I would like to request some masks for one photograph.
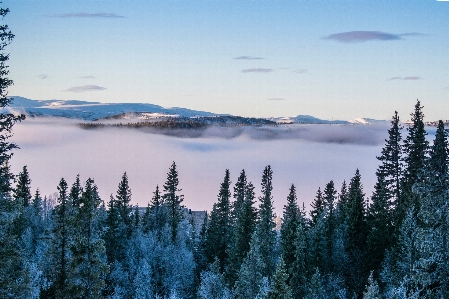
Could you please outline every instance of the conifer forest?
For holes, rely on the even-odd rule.
[[[55,183],[58,193],[55,198],[49,198],[30,188],[32,176],[25,165],[19,174],[11,173],[9,162],[13,157],[11,152],[19,146],[11,142],[14,124],[24,120],[26,116],[9,113],[7,108],[11,101],[7,96],[7,89],[13,82],[8,77],[8,55],[3,52],[14,36],[5,24],[0,29],[0,107],[0,298],[136,298],[269,299],[434,298],[449,298],[449,159],[448,132],[441,120],[438,124],[434,140],[428,141],[424,123],[423,107],[418,100],[411,114],[411,122],[403,125],[397,112],[393,114],[388,136],[378,157],[377,180],[372,194],[364,194],[361,174],[355,168],[353,178],[337,187],[332,180],[317,190],[311,208],[298,205],[295,185],[291,185],[280,225],[276,226],[273,204],[272,181],[273,172],[269,164],[263,171],[260,182],[249,182],[244,169],[239,173],[236,182],[232,184],[230,170],[224,170],[224,178],[217,191],[217,198],[210,212],[192,217],[193,212],[183,205],[183,195],[179,187],[178,169],[175,162],[169,167],[165,181],[156,186],[147,207],[139,208],[131,204],[132,186],[125,172],[115,192],[107,199],[99,197],[97,185],[92,177],[83,182],[76,173]],[[5,17],[9,9],[0,9],[0,16]]]

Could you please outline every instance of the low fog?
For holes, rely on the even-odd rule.
[[[169,168],[174,160],[178,168],[181,193],[185,196],[184,205],[193,210],[210,210],[216,199],[226,169],[230,170],[231,180],[235,183],[241,170],[245,169],[249,180],[256,186],[256,194],[260,196],[260,184],[262,172],[266,165],[271,165],[273,172],[273,197],[276,213],[281,215],[291,183],[297,187],[298,201],[308,209],[318,189],[333,179],[338,190],[345,179],[348,183],[358,167],[361,173],[365,194],[371,195],[375,181],[375,173],[378,163],[376,156],[380,155],[389,125],[291,125],[257,128],[252,127],[224,128],[217,127],[196,131],[156,131],[148,129],[118,128],[110,127],[86,130],[76,126],[74,120],[51,118],[29,118],[23,122],[15,125],[13,141],[21,148],[15,151],[11,163],[11,170],[17,175],[26,164],[32,181],[32,192],[39,188],[42,195],[49,195],[57,191],[56,187],[63,176],[70,186],[78,173],[83,182],[92,177],[98,186],[101,198],[107,202],[111,193],[115,195],[123,172],[127,172],[132,192],[132,203],[145,207],[150,200],[157,184],[162,188]]]

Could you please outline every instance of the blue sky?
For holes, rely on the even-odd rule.
[[[408,119],[417,98],[425,106],[424,111],[427,120],[449,119],[449,1],[297,1],[167,0],[135,1],[103,0],[20,0],[4,1],[1,5],[11,10],[4,20],[16,37],[6,50],[10,55],[10,77],[16,82],[9,90],[9,95],[18,95],[34,99],[74,99],[104,102],[146,102],[168,107],[175,106],[214,112],[256,117],[310,115],[327,119],[349,119],[360,117],[388,119],[397,109],[402,119]]]

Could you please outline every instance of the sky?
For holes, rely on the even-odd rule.
[[[164,107],[181,107],[218,113],[258,117],[309,115],[325,119],[351,119],[362,117],[390,119],[396,109],[403,120],[408,119],[417,98],[424,106],[426,120],[449,119],[449,2],[429,0],[368,1],[344,0],[340,1],[272,0],[132,0],[4,0],[1,5],[11,10],[3,20],[15,35],[15,39],[5,50],[9,54],[10,77],[15,83],[9,90],[9,94],[40,100],[51,99],[70,100],[74,99],[110,103],[134,102],[158,104]]]

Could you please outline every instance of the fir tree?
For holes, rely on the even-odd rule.
[[[127,236],[127,228],[125,224],[122,220],[120,216],[120,212],[116,200],[111,193],[108,205],[107,215],[106,222],[106,231],[104,236],[107,259],[109,264],[111,264],[115,261],[122,262],[124,258]]]
[[[163,186],[164,193],[162,197],[167,208],[167,218],[169,226],[170,227],[172,236],[171,235],[172,242],[175,242],[178,230],[179,223],[183,217],[182,210],[183,206],[181,204],[183,200],[183,196],[176,193],[182,190],[178,188],[179,181],[175,162],[173,162],[170,168],[168,173],[166,182]]]
[[[299,209],[297,203],[296,192],[296,188],[292,183],[289,194],[287,198],[287,205],[284,206],[283,220],[280,231],[280,235],[282,254],[284,260],[288,270],[289,277],[288,282],[292,274],[293,274],[292,269],[295,259],[295,254],[296,250],[295,245],[295,240],[297,235],[297,231],[299,224],[299,219],[300,215]]]
[[[247,186],[247,180],[245,170],[242,170],[234,187],[234,191],[233,196],[235,200],[232,205],[232,218],[234,224],[245,199],[246,190]]]
[[[80,199],[80,205],[79,210],[76,216],[76,233],[74,236],[74,243],[72,247],[72,251],[73,257],[71,265],[73,272],[69,286],[70,292],[72,298],[89,298],[87,299],[101,298],[101,293],[105,285],[105,276],[109,270],[107,263],[104,242],[102,238],[102,223],[99,222],[98,216],[101,199],[99,198],[97,188],[93,180],[89,178],[86,182],[83,192]]]
[[[290,273],[291,277],[290,284],[291,288],[294,298],[303,298],[305,294],[307,286],[307,274],[306,250],[307,246],[306,237],[306,231],[304,215],[300,214],[300,219],[299,219],[294,242],[295,256],[294,254],[295,259],[290,267]]]
[[[363,299],[381,299],[381,295],[380,292],[379,287],[376,281],[373,277],[373,273],[372,270],[368,279],[368,284],[364,293],[363,294]]]
[[[405,163],[405,168],[402,183],[402,189],[398,203],[396,205],[396,214],[395,219],[397,223],[395,227],[399,227],[403,220],[407,211],[412,208],[417,214],[419,211],[420,205],[418,196],[413,191],[414,184],[418,182],[420,171],[425,168],[426,162],[427,160],[426,155],[428,151],[428,141],[425,139],[427,134],[425,130],[424,120],[424,115],[419,101],[416,102],[414,113],[411,114],[412,125],[407,128],[408,134],[404,142],[404,153],[403,160]]]
[[[256,209],[254,207],[255,199],[254,186],[250,181],[246,186],[245,191],[245,195],[243,203],[235,221],[234,228],[233,237],[229,245],[230,246],[228,250],[229,254],[229,259],[226,271],[226,277],[229,285],[233,285],[235,282],[242,263],[250,249],[250,241],[255,229],[257,213]]]
[[[18,201],[20,201],[25,208],[29,206],[31,202],[32,197],[30,189],[31,179],[30,181],[29,174],[27,168],[27,166],[24,166],[22,172],[19,173],[17,180],[17,185],[14,191],[14,198]]]
[[[132,193],[129,187],[128,178],[126,172],[122,175],[122,179],[119,184],[118,187],[115,204],[119,214],[121,220],[127,228],[126,234],[127,238],[130,238],[133,228],[133,222],[131,218],[132,216],[132,206],[130,205],[131,197]]]
[[[325,242],[327,256],[325,258],[326,262],[324,266],[325,266],[326,271],[333,272],[333,263],[332,259],[333,253],[333,235],[337,225],[335,210],[336,195],[337,193],[334,186],[334,182],[332,180],[328,183],[327,183],[323,192],[323,199],[325,206],[324,224]]]
[[[70,293],[68,289],[68,280],[70,276],[71,253],[70,249],[72,244],[73,226],[73,213],[68,191],[68,186],[65,180],[62,178],[57,188],[59,192],[58,202],[53,211],[52,216],[54,224],[52,231],[53,235],[50,253],[51,273],[51,282],[52,280],[51,291],[52,295],[56,298],[66,298],[70,296]]]
[[[83,191],[80,180],[80,178],[79,173],[76,177],[75,181],[71,187],[69,197],[70,195],[71,201],[73,206],[78,208],[80,203],[80,198]]]
[[[258,198],[260,202],[259,209],[259,218],[255,230],[256,238],[251,242],[255,241],[259,243],[261,256],[263,261],[264,267],[261,274],[266,277],[270,277],[275,268],[274,245],[275,247],[276,236],[273,210],[272,199],[272,171],[270,166],[266,166],[263,172],[261,187],[262,185],[262,196]]]
[[[325,203],[324,203],[322,191],[319,187],[315,198],[311,205],[312,209],[310,212],[311,220],[311,226],[316,225],[317,222],[319,217],[321,217],[325,207]]]
[[[388,197],[393,199],[394,203],[400,198],[400,183],[402,178],[403,168],[401,160],[402,147],[401,144],[402,138],[401,134],[402,126],[400,125],[400,121],[397,110],[395,113],[392,118],[391,124],[391,128],[388,130],[389,138],[385,140],[385,145],[382,150],[381,155],[377,159],[382,162],[377,171],[379,175],[383,176],[388,193]]]
[[[272,280],[271,287],[268,293],[268,299],[293,299],[292,294],[290,287],[287,282],[289,276],[286,271],[286,267],[282,255],[277,266],[276,271],[274,275]]]
[[[228,168],[225,172],[224,180],[221,184],[218,196],[218,202],[213,205],[213,207],[207,229],[206,236],[206,246],[205,251],[208,263],[212,263],[217,257],[222,272],[225,262],[228,259],[227,248],[229,246],[231,231],[230,196],[231,198],[230,189],[230,176]]]

